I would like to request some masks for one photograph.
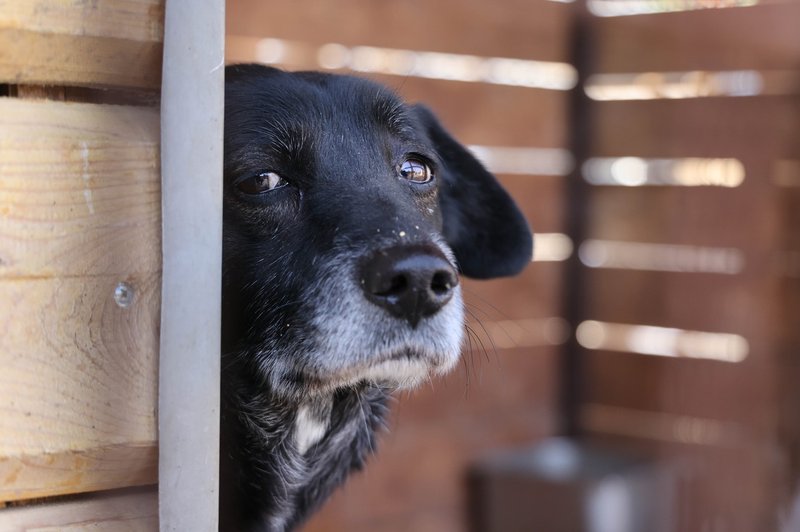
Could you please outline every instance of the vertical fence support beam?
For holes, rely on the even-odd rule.
[[[222,234],[222,152],[224,85],[224,0],[166,0],[161,116],[162,153],[163,268],[159,392],[159,515],[161,531],[215,532],[218,528],[218,505],[221,251]]]
[[[560,421],[559,434],[576,438],[584,435],[580,412],[586,385],[585,377],[584,348],[579,345],[576,335],[577,327],[585,318],[584,268],[580,262],[578,250],[586,235],[590,187],[582,177],[582,166],[591,153],[590,125],[591,121],[591,103],[584,91],[584,86],[593,63],[591,55],[592,19],[585,0],[573,3],[572,14],[572,25],[570,33],[571,62],[578,72],[578,82],[570,95],[570,148],[576,163],[565,187],[567,215],[566,232],[575,244],[575,252],[565,264],[566,287],[562,314],[571,326],[572,333],[561,354],[559,399]]]

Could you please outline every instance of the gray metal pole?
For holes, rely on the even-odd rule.
[[[222,195],[222,147],[224,91],[224,0],[167,0],[166,5],[161,111],[162,167],[163,260],[159,392],[159,515],[161,531],[200,532],[218,530],[218,509],[220,330]]]

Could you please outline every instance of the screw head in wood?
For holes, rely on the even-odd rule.
[[[118,306],[122,308],[127,308],[132,304],[134,297],[134,291],[131,286],[124,282],[120,282],[116,287],[114,291],[114,299]]]

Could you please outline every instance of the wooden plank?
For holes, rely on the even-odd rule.
[[[633,416],[616,429],[635,436],[677,442],[743,448],[758,442],[777,440],[779,396],[776,388],[782,372],[791,369],[768,359],[769,352],[754,353],[752,359],[738,364],[729,364],[715,361],[678,359],[604,351],[589,351],[586,355],[586,379],[593,384],[586,389],[585,399],[587,403],[598,403],[609,407],[635,409],[651,413],[651,420],[646,423]],[[657,415],[672,415],[668,423],[657,420]]]
[[[598,102],[593,105],[591,125],[591,154],[595,156],[686,157],[735,157],[746,159],[756,156],[765,157],[790,158],[798,151],[793,139],[800,137],[800,99],[785,97],[751,97],[747,98],[713,98],[620,102]]]
[[[0,322],[0,437],[0,500],[79,492],[153,481],[154,450],[156,445],[156,399],[160,274],[130,274],[124,278],[108,276],[43,279],[0,279],[0,298],[9,310]],[[125,281],[129,290],[127,306],[116,304],[114,295],[120,281]]]
[[[564,92],[506,86],[385,76],[369,76],[395,89],[405,99],[412,102],[422,102],[432,108],[443,122],[463,143],[493,146],[543,147],[564,147],[567,142],[567,116],[568,96]]]
[[[568,5],[544,1],[511,0],[492,5],[490,10],[482,0],[445,0],[434,3],[416,0],[399,3],[370,0],[349,0],[332,3],[307,0],[289,3],[254,0],[239,0],[228,5],[226,34],[231,35],[285,39],[318,44],[337,43],[348,45],[369,45],[403,49],[421,50],[557,61],[567,61],[568,54],[567,34],[571,11]]]
[[[500,182],[515,200],[535,233],[556,233],[565,231],[566,201],[566,178],[559,176],[498,175]]]
[[[154,489],[144,489],[121,493],[88,496],[80,499],[65,502],[6,509],[0,512],[0,528],[7,532],[76,532],[90,530],[94,532],[155,532],[158,528],[158,518],[157,495]]]
[[[160,271],[159,115],[155,109],[149,108],[0,99],[0,259],[0,278],[146,273]]]
[[[586,314],[590,319],[614,323],[650,325],[688,330],[727,333],[742,335],[750,342],[765,341],[775,337],[782,323],[779,304],[779,285],[774,278],[762,278],[757,275],[747,276],[682,273],[603,269],[586,270]],[[767,356],[770,351],[761,354]]]
[[[0,499],[21,500],[85,492],[153,484],[157,482],[158,453],[156,441],[141,443],[130,443],[62,452],[26,456],[0,457]],[[3,516],[0,512],[0,524]]]
[[[431,107],[443,121],[463,142],[474,144],[531,147],[563,147],[567,141],[567,118],[568,94],[558,91],[481,83],[427,79],[411,76],[400,76],[358,73],[339,71],[375,80],[391,88],[409,102],[422,102]],[[250,39],[246,45],[235,39],[237,45],[227,55],[227,62],[258,62],[257,39]],[[309,59],[289,64],[276,64],[286,70],[321,69],[311,53]]]
[[[131,87],[156,88],[160,85],[164,0],[106,0],[102,2],[87,2],[79,0],[0,0],[0,80],[13,83],[122,85]]]
[[[766,2],[759,6],[731,9],[711,9],[685,12],[593,19],[592,55],[596,62],[592,67],[595,72],[638,72],[706,70],[769,69],[795,69],[800,57],[800,34],[797,30],[797,22],[800,18],[800,3],[793,0]]]
[[[709,187],[595,187],[591,191],[588,238],[622,241],[688,245],[741,249],[745,254],[745,268],[761,272],[776,271],[774,251],[778,246],[783,213],[776,206],[775,196],[770,184],[762,181],[763,175],[756,170],[763,165],[747,165],[747,176],[742,186],[734,189]],[[758,213],[758,216],[741,216],[749,212]]]

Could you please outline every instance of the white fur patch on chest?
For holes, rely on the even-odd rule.
[[[320,441],[325,435],[329,427],[330,421],[330,400],[321,403],[317,402],[306,404],[302,404],[298,409],[295,421],[294,434],[294,439],[296,447],[301,454],[305,454],[308,449]]]

